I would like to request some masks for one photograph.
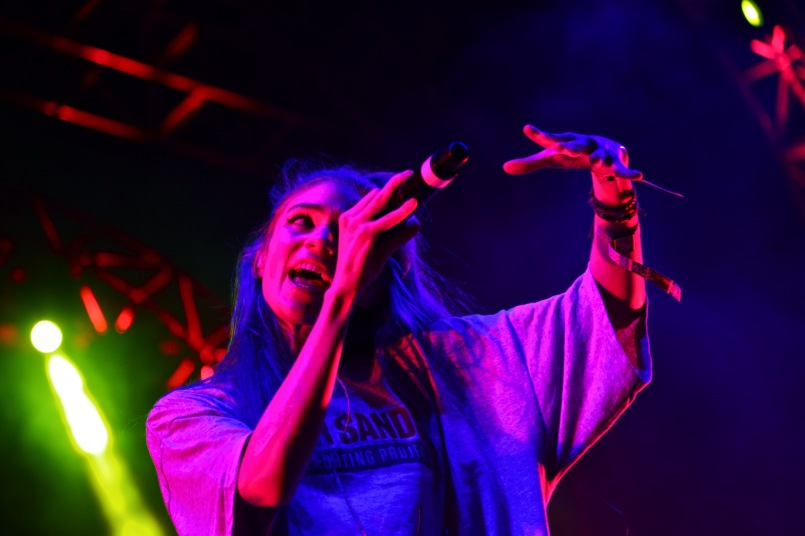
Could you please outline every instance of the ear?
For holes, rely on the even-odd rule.
[[[264,253],[262,249],[255,255],[253,266],[253,274],[255,278],[259,279],[263,276],[261,275],[264,265]]]

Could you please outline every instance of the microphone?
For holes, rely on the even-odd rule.
[[[397,190],[391,199],[385,213],[401,206],[407,199],[414,198],[418,201],[417,210],[427,202],[435,194],[449,185],[469,158],[469,151],[466,145],[460,142],[453,142],[446,148],[434,153],[424,161],[420,168],[413,173]]]

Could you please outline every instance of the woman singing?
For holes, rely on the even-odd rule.
[[[508,174],[528,173],[544,167],[584,168],[592,171],[595,230],[588,269],[564,294],[490,315],[460,315],[445,297],[443,281],[429,269],[421,255],[414,199],[387,211],[394,192],[411,173],[372,173],[349,167],[305,169],[293,166],[275,193],[273,210],[265,225],[255,233],[239,259],[230,346],[213,377],[163,396],[148,416],[147,439],[168,511],[180,535],[279,534],[341,535],[548,534],[546,505],[561,476],[613,423],[650,379],[650,359],[645,327],[645,280],[614,261],[611,250],[636,263],[643,262],[633,182],[643,177],[629,167],[625,148],[606,138],[573,134],[548,134],[527,125],[524,133],[545,150],[503,165]]]

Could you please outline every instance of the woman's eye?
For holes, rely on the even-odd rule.
[[[288,217],[288,223],[295,226],[306,227],[310,227],[313,225],[312,220],[308,215],[304,214],[296,214]]]

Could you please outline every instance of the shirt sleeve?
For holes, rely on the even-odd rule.
[[[527,442],[534,441],[547,482],[555,482],[616,420],[651,378],[651,366],[646,327],[646,310],[629,326],[617,334],[611,323],[595,281],[588,269],[565,293],[536,303],[523,305],[491,315],[447,319],[430,336],[432,345],[446,355],[456,370],[453,375],[462,377],[461,386],[468,406],[478,408],[473,414],[481,426],[493,421],[495,435],[505,434]],[[523,421],[532,423],[533,435],[525,434]]]
[[[555,481],[602,435],[609,429],[651,379],[651,362],[646,327],[646,306],[635,321],[618,332],[612,326],[596,283],[588,270],[566,293],[547,301],[540,307],[516,309],[510,312],[510,318],[520,335],[525,338],[526,358],[530,378],[546,428],[550,435],[553,458],[547,465],[549,478]]]
[[[259,510],[246,504],[237,492],[237,479],[241,456],[252,430],[237,418],[223,394],[215,389],[190,389],[173,392],[159,401],[149,414],[146,425],[147,445],[154,463],[166,507],[179,535],[204,535],[227,536],[242,533],[241,526],[250,526],[250,534],[264,534],[268,529],[254,530],[261,522]]]

